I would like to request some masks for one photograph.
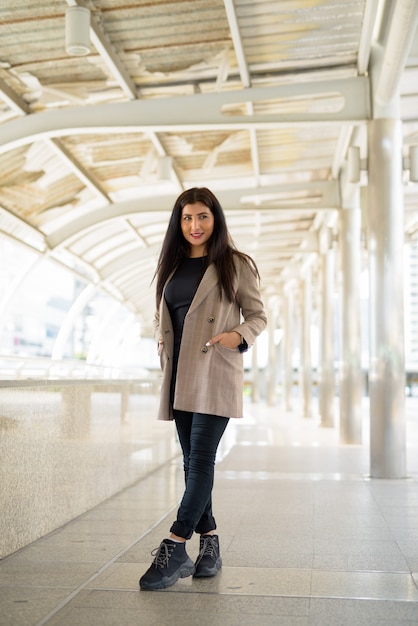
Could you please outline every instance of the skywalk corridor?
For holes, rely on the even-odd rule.
[[[5,626],[108,626],[142,625],[155,626],[257,625],[288,626],[339,625],[398,626],[418,624],[418,398],[407,398],[408,478],[401,480],[369,480],[369,465],[367,403],[364,399],[363,445],[338,445],[338,428],[322,428],[316,418],[299,418],[297,404],[292,413],[286,413],[278,406],[246,403],[244,420],[230,422],[222,445],[216,471],[215,504],[224,566],[216,579],[184,579],[163,592],[144,592],[138,590],[138,579],[150,562],[150,553],[167,533],[182,489],[182,471],[172,425],[155,421],[155,397],[138,395],[131,398],[128,422],[117,432],[111,412],[92,416],[91,428],[102,431],[103,440],[117,436],[125,446],[129,437],[144,475],[138,482],[62,527],[0,562],[0,625]],[[197,537],[189,543],[188,552],[194,560],[198,550]],[[109,471],[103,459],[103,477]],[[3,451],[8,434],[2,433]],[[110,395],[106,406],[113,406]]]

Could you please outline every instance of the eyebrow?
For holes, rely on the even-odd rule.
[[[200,216],[198,215],[205,215],[209,213],[209,210],[204,211],[200,212],[196,215]],[[192,216],[192,214],[186,213],[182,213],[183,217],[188,216]]]

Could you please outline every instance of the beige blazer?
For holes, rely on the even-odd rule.
[[[208,340],[221,333],[235,330],[244,338],[250,347],[266,325],[267,321],[258,286],[258,281],[246,263],[237,259],[237,302],[231,303],[224,297],[220,300],[216,268],[213,264],[208,267],[201,281],[185,318],[178,363],[174,404],[174,409],[217,415],[227,417],[242,417],[243,405],[243,356],[238,349],[228,349],[217,343],[209,347],[205,345]],[[161,367],[163,371],[158,419],[167,420],[174,419],[170,399],[170,385],[172,370],[173,344],[173,330],[170,316],[163,293],[160,306],[154,320],[155,339],[163,338],[163,344],[159,348]]]

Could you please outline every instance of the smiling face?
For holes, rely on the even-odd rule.
[[[188,204],[183,207],[181,217],[181,229],[184,237],[190,245],[190,257],[199,257],[207,254],[207,243],[212,235],[214,228],[214,216],[210,209],[202,202],[197,202],[192,204]]]

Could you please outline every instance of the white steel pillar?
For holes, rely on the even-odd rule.
[[[368,159],[369,180],[368,193],[368,235],[370,292],[370,369],[369,373],[370,417],[371,474],[374,478],[402,478],[406,473],[405,379],[404,362],[404,284],[403,267],[404,221],[402,171],[402,128],[400,119],[379,118],[369,122],[368,133],[369,154]]]
[[[334,421],[335,378],[334,369],[334,304],[333,300],[334,286],[334,250],[332,249],[330,229],[326,228],[321,235],[322,241],[320,246],[321,252],[321,301],[320,324],[320,351],[318,369],[318,389],[319,411],[322,427],[334,427]]]
[[[268,368],[267,391],[267,404],[272,407],[275,403],[276,397],[276,352],[275,339],[276,317],[276,309],[274,303],[270,302],[269,307],[268,339]]]
[[[307,418],[312,417],[312,373],[311,350],[311,321],[312,299],[311,272],[311,267],[306,267],[304,276],[301,282],[301,386],[302,398],[303,416]]]
[[[343,207],[340,213],[339,241],[340,245],[341,273],[341,353],[340,386],[340,442],[346,444],[360,444],[362,439],[362,418],[361,409],[362,387],[360,323],[360,293],[361,253],[361,213],[359,197],[359,186],[353,195],[351,201],[343,197]]]
[[[402,171],[402,128],[400,112],[400,87],[401,79],[418,25],[418,4],[416,0],[400,0],[392,3],[384,3],[383,17],[371,54],[369,69],[373,118],[368,125],[368,166],[369,174],[368,197],[368,238],[370,294],[370,366],[369,370],[370,412],[371,476],[378,478],[403,478],[406,474],[405,368],[404,339],[404,279],[403,275],[404,243],[404,217]]]
[[[284,372],[283,381],[285,411],[291,411],[293,407],[292,397],[293,387],[293,366],[292,362],[293,344],[293,335],[294,299],[292,289],[289,289],[286,294],[284,304],[284,316],[285,320],[284,327],[284,334],[283,338],[284,342],[284,353],[283,357],[284,361]]]

